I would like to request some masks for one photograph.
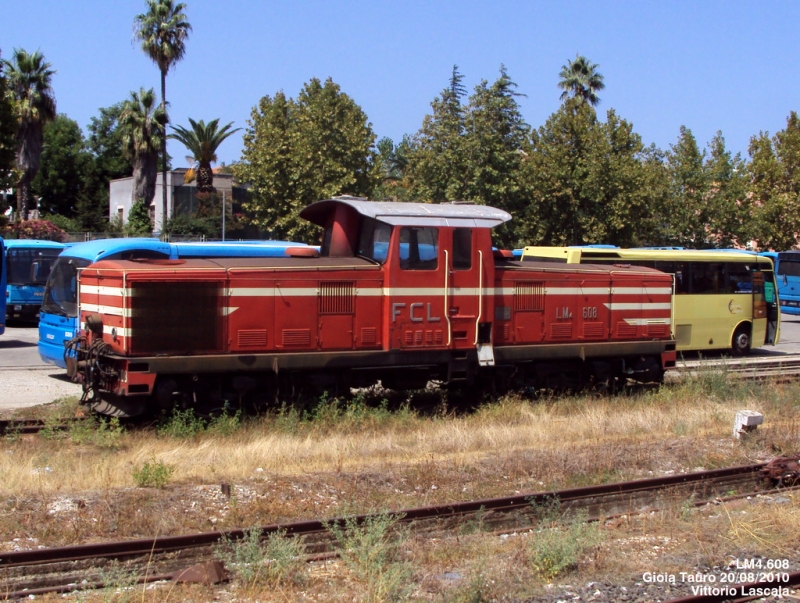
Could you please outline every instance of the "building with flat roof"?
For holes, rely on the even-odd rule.
[[[167,213],[168,219],[177,215],[193,215],[196,205],[196,181],[185,183],[184,178],[188,168],[179,168],[167,172]],[[133,176],[110,181],[109,216],[110,221],[120,220],[123,224],[127,222],[132,204]],[[213,183],[217,193],[224,196],[229,203],[241,203],[245,200],[246,188],[234,185],[233,174],[219,173],[215,171]],[[155,194],[149,209],[150,217],[154,225],[154,232],[161,232],[162,226],[162,175],[160,171],[157,176]]]

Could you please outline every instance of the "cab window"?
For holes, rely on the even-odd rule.
[[[371,259],[380,263],[384,263],[388,255],[388,250],[392,227],[388,224],[376,220],[371,218],[364,218],[362,222],[359,244],[358,255]]]
[[[438,266],[438,229],[427,227],[402,227],[400,233],[399,251],[400,267],[404,270],[436,270]]]
[[[453,232],[453,268],[456,270],[469,270],[472,266],[472,229],[466,228],[455,228]]]

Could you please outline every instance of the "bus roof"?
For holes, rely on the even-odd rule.
[[[9,249],[15,247],[17,247],[51,249],[64,249],[65,244],[53,241],[28,239],[6,239],[4,242],[5,247]]]
[[[738,261],[745,262],[754,257],[770,260],[770,256],[760,255],[755,252],[728,250],[629,249],[615,248],[563,247],[528,246],[523,249],[523,258],[537,259],[541,257],[567,260],[570,254],[578,254],[587,261],[594,258],[606,260],[618,258],[623,262],[627,260],[674,261],[694,261],[709,262]]]
[[[309,247],[304,243],[284,241],[249,241],[245,242],[235,241],[213,242],[171,243],[175,249],[177,258],[248,257],[285,257],[285,250],[290,247]]]
[[[94,262],[110,255],[131,250],[149,250],[171,256],[171,248],[169,243],[162,242],[154,238],[120,238],[116,239],[101,239],[78,243],[67,248],[61,255],[84,259]]]
[[[215,257],[283,257],[288,247],[309,247],[303,243],[283,241],[253,241],[243,242],[239,241],[221,242],[189,242],[167,243],[154,238],[119,238],[117,239],[102,239],[75,244],[62,252],[62,256],[80,258],[93,262],[101,260],[110,256],[128,251],[149,251],[162,254],[173,259],[180,258]]]

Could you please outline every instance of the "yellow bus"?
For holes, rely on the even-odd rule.
[[[636,265],[654,268],[673,275],[672,333],[677,343],[677,351],[731,350],[734,355],[745,355],[754,347],[777,343],[779,339],[779,307],[776,284],[771,259],[751,252],[662,249],[625,249],[601,246],[595,247],[540,247],[524,247],[522,260],[567,263]]]

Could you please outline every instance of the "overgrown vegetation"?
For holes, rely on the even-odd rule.
[[[583,512],[552,517],[540,523],[535,533],[529,538],[528,553],[528,562],[538,577],[548,582],[565,573],[576,569],[583,557],[593,551],[602,540],[603,534],[598,523],[587,521],[587,514]]]
[[[111,422],[93,429],[77,424],[54,439],[14,434],[3,439],[2,471],[0,529],[7,539],[37,537],[42,545],[66,545],[93,539],[131,538],[235,528],[316,518],[339,517],[460,500],[484,498],[741,464],[800,450],[799,384],[729,381],[723,374],[701,373],[677,385],[651,390],[628,389],[623,395],[530,399],[508,396],[472,409],[447,407],[447,397],[421,393],[405,402],[392,399],[389,392],[371,392],[348,400],[324,396],[301,408],[285,407],[262,417],[205,419],[184,411],[153,427],[123,430]],[[534,526],[502,539],[486,529],[482,514],[435,542],[397,535],[390,518],[359,532],[341,532],[339,547],[348,554],[340,561],[302,566],[300,586],[291,578],[259,577],[251,587],[248,577],[237,578],[237,596],[245,600],[267,599],[272,591],[315,593],[320,600],[335,592],[355,593],[351,598],[418,599],[429,595],[442,600],[487,601],[512,593],[524,600],[548,581],[598,580],[669,568],[649,554],[653,546],[676,546],[669,552],[677,564],[724,564],[728,553],[800,550],[800,534],[797,501],[789,494],[781,505],[746,502],[744,509],[694,508],[679,500],[670,511],[645,518],[616,519],[602,527],[562,515],[556,500],[537,506]],[[766,422],[745,442],[734,441],[729,434],[736,411],[746,408],[763,412]],[[76,412],[75,400],[35,411],[53,425]],[[230,484],[232,497],[222,493],[219,483]],[[281,564],[267,560],[269,571]]]
[[[404,599],[409,591],[409,581],[412,571],[410,564],[403,556],[403,546],[408,538],[408,529],[398,523],[402,517],[386,512],[370,516],[361,522],[349,517],[342,526],[331,522],[327,527],[335,538],[338,553],[351,576],[363,589],[362,600],[370,602],[399,601]]]
[[[154,488],[161,489],[165,488],[175,470],[173,466],[166,464],[164,461],[153,458],[143,463],[140,467],[134,468],[132,472],[133,479],[136,486],[142,488]]]
[[[226,537],[215,548],[215,555],[224,562],[226,569],[232,572],[238,584],[248,590],[261,586],[270,586],[303,585],[307,580],[308,576],[303,539],[288,536],[285,530],[273,532],[263,538],[259,528],[247,529],[243,538],[236,540]]]

